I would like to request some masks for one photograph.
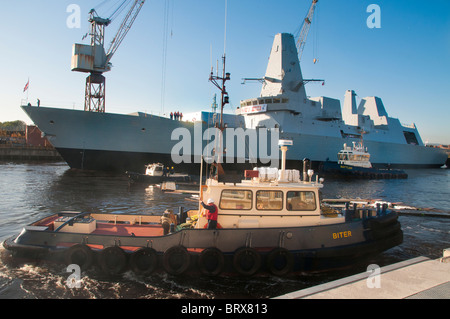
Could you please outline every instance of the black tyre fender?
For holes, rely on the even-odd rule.
[[[64,260],[67,265],[75,264],[79,266],[83,270],[89,269],[93,265],[94,261],[94,254],[92,250],[86,245],[82,244],[77,244],[67,249],[64,256]]]
[[[271,273],[276,276],[282,276],[286,275],[291,272],[292,272],[294,264],[294,260],[293,256],[287,249],[283,248],[275,248],[268,254],[267,259],[267,267],[270,272]]]
[[[199,270],[200,270],[202,274],[211,276],[215,276],[220,274],[224,270],[225,260],[223,253],[219,249],[212,247],[213,248],[208,248],[202,251],[200,254],[198,261]]]
[[[386,227],[389,225],[394,224],[397,222],[398,218],[398,214],[394,212],[392,212],[387,215],[386,216],[369,219],[369,227],[372,229],[378,229]]]
[[[130,267],[133,271],[136,274],[145,276],[149,275],[155,271],[158,265],[158,258],[157,253],[154,249],[150,248],[142,248],[132,253],[130,260]]]
[[[233,258],[233,265],[235,269],[239,274],[247,276],[251,276],[257,273],[261,267],[261,257],[259,253],[255,249],[251,248],[244,247],[239,249],[235,252]]]
[[[163,258],[163,266],[167,273],[174,275],[180,275],[184,273],[188,269],[190,265],[190,255],[186,248],[182,246],[174,246],[165,251]]]
[[[380,228],[372,230],[372,238],[376,240],[390,237],[397,233],[401,232],[401,223],[397,222],[394,224],[389,225],[384,228]]]
[[[99,259],[99,265],[104,273],[111,275],[117,275],[123,272],[127,266],[128,262],[128,258],[127,254],[121,248],[117,246],[109,247],[104,249],[100,252]]]

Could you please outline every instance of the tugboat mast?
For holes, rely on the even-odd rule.
[[[223,66],[222,77],[218,77],[218,73],[215,77],[213,73],[213,68],[211,68],[211,72],[209,80],[221,91],[221,102],[220,123],[219,128],[222,132],[224,128],[223,117],[223,110],[225,105],[229,103],[229,97],[226,91],[226,87],[225,85],[226,81],[230,80],[230,73],[226,73],[226,51],[227,29],[227,0],[225,0],[225,19],[224,42],[224,53],[222,58]],[[218,83],[221,82],[221,84]]]
[[[213,70],[211,70],[211,72],[209,80],[210,81],[221,91],[221,104],[220,123],[219,127],[221,131],[222,130],[224,129],[223,122],[223,110],[225,105],[229,103],[229,96],[226,90],[226,86],[225,85],[226,81],[230,80],[230,73],[226,73],[226,55],[224,54],[222,58],[223,62],[223,68],[222,77],[216,76],[213,74]]]

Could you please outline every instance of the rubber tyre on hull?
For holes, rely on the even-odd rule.
[[[202,274],[210,276],[215,276],[220,274],[224,270],[225,260],[223,253],[219,249],[215,248],[208,248],[203,250],[200,255],[198,261],[198,265],[200,270]]]
[[[383,228],[389,225],[394,224],[397,222],[398,218],[398,214],[392,212],[387,215],[382,217],[381,217],[370,219],[368,220],[369,226],[372,229],[378,229]]]
[[[155,271],[158,265],[158,258],[157,254],[155,250],[150,248],[142,248],[132,253],[130,260],[130,267],[135,274],[145,276],[149,275]]]
[[[120,274],[124,271],[127,266],[128,262],[128,255],[119,247],[115,246],[113,247],[109,247],[104,249],[100,252],[99,259],[99,265],[104,273],[110,275],[116,275]]]
[[[397,233],[401,232],[401,223],[397,222],[394,224],[389,225],[384,228],[380,228],[372,230],[372,238],[375,240],[386,238],[392,236]]]
[[[94,254],[92,250],[87,246],[82,244],[78,244],[69,248],[65,253],[64,260],[67,265],[77,264],[80,268],[84,270],[89,269],[93,265],[94,261]]]
[[[174,275],[180,275],[187,271],[190,265],[190,255],[186,248],[182,246],[175,246],[170,248],[164,253],[163,260],[163,266],[167,273]]]
[[[244,247],[239,249],[235,252],[233,258],[233,265],[236,271],[240,274],[246,276],[251,276],[257,273],[261,267],[261,257],[259,253],[255,249],[251,248]]]
[[[276,248],[271,251],[267,257],[267,267],[270,272],[271,273],[276,276],[284,276],[293,271],[294,261],[293,255],[286,249],[282,248]]]

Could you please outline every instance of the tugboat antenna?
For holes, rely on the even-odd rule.
[[[225,16],[224,33],[224,58],[226,54],[226,49],[227,33],[227,0],[225,0]]]
[[[226,91],[225,82],[230,80],[230,73],[226,73],[226,53],[227,19],[227,0],[225,0],[225,20],[224,43],[224,53],[222,58],[223,62],[223,68],[222,77],[219,77],[218,73],[215,77],[212,69],[209,80],[221,91],[221,102],[220,123],[220,127],[219,125],[220,130],[224,130],[223,115],[223,110],[225,105],[229,103],[229,97]],[[216,71],[218,72],[218,66]],[[218,83],[221,82],[221,84]]]

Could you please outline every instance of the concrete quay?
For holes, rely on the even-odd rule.
[[[376,269],[366,272],[313,287],[290,293],[274,298],[275,299],[450,299],[450,249],[445,249],[442,258],[435,260],[424,257],[419,257]]]

